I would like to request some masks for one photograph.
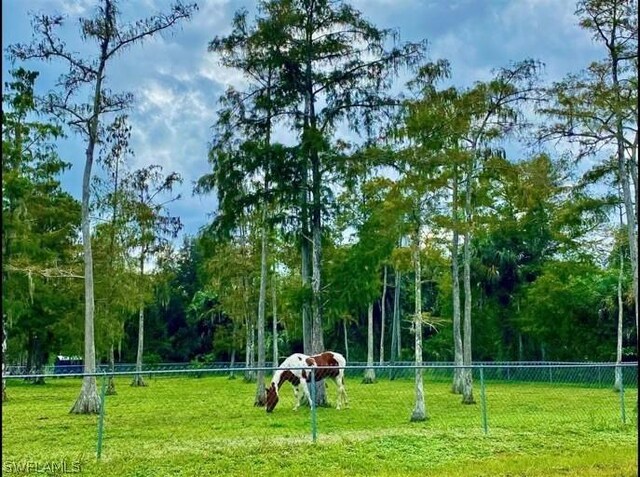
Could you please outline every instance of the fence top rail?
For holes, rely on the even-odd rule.
[[[611,368],[633,368],[638,366],[638,362],[624,362],[622,363],[596,363],[562,364],[516,365],[492,364],[452,365],[448,364],[440,365],[429,364],[411,365],[382,365],[376,364],[372,365],[330,366],[322,367],[327,369],[362,370],[368,369],[381,370],[404,369],[532,369]],[[219,373],[231,371],[240,372],[274,371],[278,369],[302,369],[298,367],[290,367],[284,368],[269,366],[271,367],[229,367],[174,369],[150,370],[110,371],[52,374],[2,374],[2,379],[26,379],[72,377],[97,377],[147,375],[180,374],[194,374]],[[312,367],[304,369],[315,369]]]

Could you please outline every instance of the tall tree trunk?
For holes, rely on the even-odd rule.
[[[387,267],[385,264],[384,268],[383,279],[383,289],[381,301],[381,322],[380,343],[380,347],[379,362],[381,366],[384,364],[384,342],[385,332],[386,310],[386,305],[387,283]]]
[[[305,189],[302,194],[303,195],[302,214],[301,262],[301,271],[302,283],[304,290],[310,290],[311,286],[311,258],[310,235],[308,219],[308,208],[307,193]],[[302,309],[303,350],[304,354],[308,355],[312,354],[311,335],[312,335],[311,316],[311,306],[308,300],[308,295],[305,293]]]
[[[254,338],[255,334],[253,321],[247,316],[246,321],[246,351],[245,362],[246,368],[253,368],[254,364]],[[251,370],[246,370],[244,378],[245,382],[253,382],[255,378],[255,371]]]
[[[305,40],[306,48],[304,63],[305,68],[304,74],[305,116],[304,122],[303,143],[307,151],[309,164],[311,168],[311,201],[312,268],[311,285],[312,296],[311,307],[312,314],[311,327],[311,352],[315,354],[325,351],[324,347],[322,313],[322,218],[322,176],[317,137],[319,134],[315,109],[316,100],[313,83],[313,75],[312,52],[314,45],[313,33],[316,27],[315,23],[313,2],[308,2],[306,6]],[[316,386],[316,405],[321,406],[327,405],[324,381],[317,381]]]
[[[618,118],[617,123],[618,157],[618,171],[623,192],[623,200],[625,208],[626,223],[632,268],[633,282],[633,293],[635,305],[635,315],[636,329],[638,329],[638,263],[637,240],[637,222],[636,213],[634,207],[629,178],[629,173],[624,154],[624,144],[622,119]]]
[[[400,359],[400,348],[401,350],[400,341],[400,303],[401,281],[401,272],[396,268],[394,272],[394,302],[392,322],[392,329],[390,357],[390,364],[394,366],[396,359]],[[396,371],[395,369],[391,369],[390,378],[391,380],[395,379]]]
[[[320,169],[319,160],[316,153],[312,161],[313,181],[312,236],[313,241],[312,246],[312,327],[311,338],[312,336],[311,349],[313,354],[318,354],[325,351],[324,345],[322,315],[322,286],[321,277],[322,255],[321,203]],[[327,406],[324,380],[316,382],[316,405],[321,406]]]
[[[423,363],[422,346],[422,303],[421,290],[422,286],[421,273],[420,246],[420,227],[418,226],[415,232],[413,247],[413,259],[415,278],[414,286],[415,298],[414,326],[415,340],[415,365],[421,367]],[[423,369],[420,367],[415,368],[415,405],[410,420],[413,421],[423,421],[427,419],[427,415],[424,392],[423,381]]]
[[[402,273],[400,270],[396,270],[395,283],[393,293],[393,322],[391,334],[392,343],[391,344],[391,349],[395,356],[390,360],[395,362],[395,359],[402,360],[402,328],[400,325],[402,321],[402,310],[400,307],[400,295],[402,292]]]
[[[141,386],[143,387],[147,385],[141,373],[142,372],[143,362],[144,336],[144,306],[142,303],[139,308],[138,338],[136,360],[136,373],[131,384],[133,386]]]
[[[303,353],[309,355],[313,354],[312,347],[312,309],[306,292],[311,290],[312,274],[312,242],[309,218],[309,197],[308,158],[307,154],[302,154],[304,162],[301,169],[302,175],[301,206],[301,268],[302,284],[305,291],[302,313],[303,345]],[[305,101],[304,130],[308,130],[309,102],[308,97]]]
[[[249,368],[251,364],[251,329],[248,317],[245,316],[245,368]],[[244,378],[245,382],[252,382],[250,371],[245,370]]]
[[[2,331],[2,377],[3,375],[2,382],[2,403],[8,400],[6,389],[6,384],[5,371],[6,363],[7,343],[6,320],[6,316],[3,312]]]
[[[272,344],[273,352],[273,366],[276,367],[279,365],[278,332],[277,325],[278,325],[277,312],[277,285],[276,281],[277,279],[276,275],[275,264],[274,266],[272,280],[272,326],[273,346]]]
[[[472,303],[471,280],[471,272],[470,268],[471,262],[471,233],[470,229],[472,225],[472,206],[471,202],[473,165],[474,159],[472,157],[466,177],[465,204],[465,213],[466,225],[464,234],[463,253],[463,273],[464,291],[465,295],[464,300],[464,308],[463,366],[471,366],[472,362],[471,317]],[[463,396],[462,401],[465,404],[472,404],[475,402],[473,396],[472,369],[468,367],[463,369],[462,392]]]
[[[373,301],[368,306],[368,310],[367,315],[368,319],[367,338],[367,367],[365,371],[363,381],[361,381],[365,384],[371,384],[375,382],[375,372],[373,368],[374,354],[373,350],[374,346],[373,333]]]
[[[236,355],[236,342],[237,328],[237,324],[234,319],[232,327],[232,344],[230,360],[230,368],[229,379],[235,379],[235,375],[234,371]]]
[[[459,270],[458,253],[459,242],[458,221],[458,180],[457,167],[455,167],[453,183],[452,204],[453,228],[452,251],[452,286],[453,308],[453,329],[454,351],[454,364],[457,366],[463,366],[463,345],[461,333],[460,298]],[[453,377],[452,392],[456,394],[461,394],[463,390],[463,369],[458,367],[454,369]]]
[[[243,310],[245,318],[246,339],[245,354],[245,368],[253,368],[255,363],[254,356],[255,325],[251,315],[249,304],[249,290],[248,279],[246,276],[242,278],[243,302]],[[245,370],[244,380],[249,383],[254,381],[255,377],[255,371],[251,370]],[[246,243],[246,239],[243,231],[243,243]]]
[[[617,330],[616,364],[620,364],[622,360],[623,330],[623,315],[624,317],[623,290],[622,288],[624,276],[624,255],[621,248],[619,256],[620,264],[617,288],[618,319]],[[622,368],[618,365],[615,369],[614,389],[619,392],[623,390],[623,383]],[[622,212],[620,209],[620,223],[623,224],[622,216]]]
[[[138,342],[137,346],[136,367],[136,375],[135,373],[131,386],[146,386],[146,383],[142,375],[144,340],[144,304],[142,300],[139,306]],[[142,286],[144,279],[144,262],[145,256],[144,252],[141,252],[139,265],[140,269],[140,282]]]
[[[34,342],[34,374],[39,375],[44,375],[44,361],[45,361],[42,350],[42,346],[41,339],[36,335]],[[41,376],[34,378],[33,383],[37,385],[41,385],[45,384],[45,378]]]
[[[95,363],[94,317],[95,311],[92,249],[91,244],[90,210],[91,176],[95,146],[98,141],[99,120],[102,98],[102,85],[111,35],[109,27],[114,24],[113,18],[115,14],[111,2],[106,2],[105,11],[105,23],[107,31],[100,46],[101,50],[99,65],[97,71],[95,87],[93,93],[92,117],[89,123],[88,140],[82,186],[81,221],[83,248],[85,296],[84,353],[83,371],[87,374],[95,373],[96,368]],[[81,414],[99,413],[101,405],[97,389],[95,376],[84,376],[80,393],[70,412]]]
[[[325,351],[323,334],[322,317],[321,271],[321,240],[320,217],[320,212],[318,209],[316,219],[313,224],[313,248],[312,297],[312,312],[311,349],[313,354],[318,354]],[[315,401],[317,406],[328,406],[326,398],[325,380],[316,381]]]
[[[523,338],[522,333],[518,333],[518,361],[523,363],[524,359],[524,351]]]
[[[109,359],[110,371],[113,373],[115,370],[115,362],[114,339],[112,338],[111,340],[109,354]],[[109,376],[108,381],[106,392],[107,395],[116,395],[117,393],[115,387],[114,377],[113,374]]]
[[[617,157],[618,172],[620,183],[622,187],[624,205],[633,276],[633,293],[635,304],[635,315],[636,329],[638,329],[638,263],[637,240],[637,215],[634,206],[629,177],[633,167],[633,164],[628,164],[625,156],[625,147],[623,117],[618,105],[615,109]],[[612,65],[612,81],[616,97],[616,105],[621,104],[619,72],[619,38],[616,32],[616,26],[614,25],[611,35],[611,42],[607,44],[610,52]]]
[[[267,242],[267,237],[266,204],[262,211],[261,250],[261,268],[258,310],[257,334],[258,346],[258,368],[264,368],[266,359],[265,342],[265,319],[266,297],[268,273],[267,268],[267,255],[268,251]],[[254,406],[262,406],[266,405],[265,371],[261,369],[257,371],[257,384]]]
[[[343,326],[344,343],[345,353],[345,358],[348,364],[349,360],[349,351],[348,342],[347,325],[347,321],[348,320],[344,319],[342,320]]]
[[[89,211],[91,171],[94,157],[94,149],[97,138],[97,114],[96,114],[86,153],[86,160],[83,178],[81,215],[84,264],[85,308],[84,339],[84,349],[83,372],[87,374],[95,373],[94,310],[94,291],[93,268]],[[101,404],[97,388],[95,376],[84,376],[80,393],[70,412],[80,414],[90,414],[99,412]],[[100,86],[102,75],[102,69],[99,73],[94,102],[94,112],[98,111],[100,96]]]

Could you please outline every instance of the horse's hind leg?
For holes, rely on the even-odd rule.
[[[300,399],[298,387],[300,386],[293,386],[295,402],[293,410],[297,410],[299,408],[300,404]]]
[[[345,408],[348,408],[349,406],[346,390],[344,384],[344,375],[340,375],[337,380],[338,388],[339,403],[341,400],[344,404]]]
[[[312,402],[308,387],[308,383],[306,380],[302,379],[301,378],[301,383],[300,381],[303,391],[304,395],[307,399],[310,407],[312,407]]]
[[[336,377],[332,378],[333,381],[336,385],[337,389],[336,410],[340,410],[342,406],[342,398],[341,387],[339,379],[339,377]]]

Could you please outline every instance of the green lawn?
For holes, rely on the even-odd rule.
[[[410,424],[409,419],[413,405],[413,384],[410,379],[390,381],[384,378],[369,386],[354,379],[346,381],[351,408],[339,411],[329,407],[318,409],[318,441],[312,444],[309,408],[292,411],[293,395],[290,385],[283,388],[278,408],[270,415],[252,405],[256,386],[221,376],[197,378],[187,377],[158,377],[150,380],[147,388],[130,388],[128,378],[116,379],[118,396],[107,396],[102,460],[96,461],[97,416],[72,416],[68,412],[80,388],[80,379],[51,379],[43,387],[8,381],[9,402],[3,405],[2,433],[3,475],[15,475],[18,464],[49,473],[63,462],[69,472],[80,466],[80,475],[113,476],[279,475],[306,476],[354,476],[389,475],[412,476],[446,475],[527,476],[559,475],[568,476],[637,476],[637,389],[630,389],[625,393],[627,425],[620,423],[620,396],[609,389],[555,384],[487,383],[488,435],[483,433],[478,382],[475,389],[477,405],[460,405],[460,397],[450,393],[448,382],[425,381],[429,421]],[[335,387],[329,383],[329,398],[335,400]]]

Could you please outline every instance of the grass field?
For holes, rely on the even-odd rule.
[[[2,435],[3,475],[19,475],[18,469],[58,476],[62,464],[67,472],[80,471],[79,475],[112,476],[284,475],[299,476],[454,476],[458,475],[511,476],[637,476],[637,389],[629,389],[625,394],[627,425],[621,423],[620,396],[609,389],[562,385],[487,382],[488,435],[483,434],[479,386],[475,388],[477,405],[461,405],[460,397],[449,393],[449,382],[425,382],[429,420],[419,423],[409,423],[413,402],[413,383],[409,378],[393,381],[382,379],[370,386],[353,379],[346,381],[351,408],[339,411],[332,408],[317,409],[318,440],[312,444],[309,408],[292,411],[293,395],[290,386],[282,388],[280,404],[271,415],[252,405],[256,386],[221,376],[199,377],[161,377],[150,379],[148,388],[130,388],[128,378],[116,379],[117,396],[107,396],[102,459],[96,460],[97,416],[72,416],[68,412],[81,387],[79,378],[51,379],[43,387],[8,381],[9,402],[3,404]],[[335,387],[329,383],[329,398],[335,400]]]

